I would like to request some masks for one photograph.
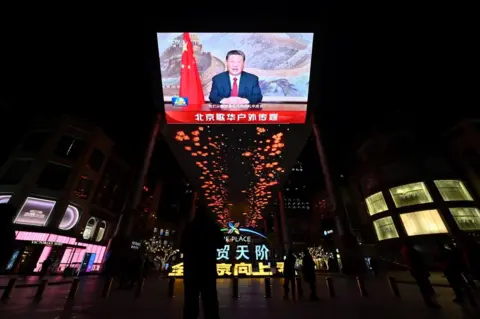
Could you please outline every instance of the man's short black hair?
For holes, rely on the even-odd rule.
[[[245,61],[246,57],[244,52],[240,50],[232,50],[228,52],[226,56],[226,60],[228,60],[229,56],[234,55],[239,55],[243,57],[243,61]]]

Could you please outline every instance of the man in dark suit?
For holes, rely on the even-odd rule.
[[[263,97],[259,84],[259,80],[258,77],[250,73],[243,71],[245,64],[245,54],[239,50],[232,50],[227,53],[226,59],[227,71],[218,74],[212,78],[212,88],[209,97],[210,102],[214,104],[257,104],[261,102]]]

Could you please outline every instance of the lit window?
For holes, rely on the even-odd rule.
[[[392,217],[384,217],[386,218],[381,218],[373,222],[376,233],[379,241],[394,238],[398,238],[399,236],[394,224]]]
[[[168,228],[165,232],[165,235],[166,237],[169,236],[169,232]]]
[[[444,201],[473,201],[473,199],[468,191],[462,181],[458,180],[436,180],[434,182],[440,193]]]
[[[450,208],[450,211],[454,218],[458,226],[461,230],[468,231],[480,230],[480,210],[477,208],[471,208],[463,207],[461,208]]]
[[[405,228],[408,235],[412,236],[430,234],[449,233],[438,211],[436,210],[425,210],[416,212],[401,214],[400,216]]]
[[[96,241],[99,242],[103,239],[106,229],[107,225],[105,221],[102,221],[100,224],[99,230],[98,230],[96,238]]]
[[[158,235],[163,236],[164,232],[163,228],[162,230],[161,228],[160,233],[160,234]]]
[[[420,182],[403,185],[389,189],[396,207],[401,207],[408,206],[433,202],[433,201],[424,183]]]
[[[378,192],[366,198],[366,202],[369,215],[373,215],[388,210],[388,207],[386,203],[382,192]]]
[[[91,217],[87,222],[87,223],[83,232],[83,238],[86,240],[88,240],[92,238],[94,234],[97,224],[97,219],[93,217]]]

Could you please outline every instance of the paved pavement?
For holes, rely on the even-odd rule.
[[[303,299],[296,301],[282,301],[281,279],[272,279],[272,299],[264,299],[264,281],[260,279],[239,279],[239,300],[232,299],[230,279],[219,279],[217,283],[220,304],[221,318],[232,319],[248,317],[252,319],[269,318],[318,318],[324,316],[334,316],[338,318],[358,318],[361,312],[362,316],[373,318],[423,318],[480,318],[480,313],[469,306],[462,307],[452,302],[453,294],[450,288],[436,287],[439,303],[444,307],[439,310],[431,309],[424,306],[416,286],[408,284],[400,284],[401,299],[393,297],[385,279],[377,278],[366,279],[366,288],[370,297],[360,297],[354,280],[338,277],[334,278],[337,299],[330,299],[323,278],[319,277],[318,288],[321,301],[313,302]],[[167,297],[168,280],[164,279],[151,278],[146,281],[142,295],[138,298],[134,298],[134,290],[113,290],[109,299],[101,298],[103,280],[82,280],[76,299],[72,303],[66,300],[70,285],[48,286],[43,299],[37,303],[33,301],[36,288],[19,288],[14,290],[10,300],[0,305],[0,318],[18,319],[25,318],[45,319],[76,318],[76,319],[114,317],[126,318],[131,317],[138,319],[156,316],[160,318],[181,318],[183,302],[183,290],[182,279],[175,282],[175,296],[172,300]]]
[[[42,280],[40,280],[39,276],[0,276],[0,290],[5,288],[8,284],[9,280],[14,277],[17,278],[16,285],[18,287],[29,286],[38,284]],[[58,284],[65,283],[73,281],[73,277],[53,276],[45,276],[44,279],[48,279],[49,284]],[[96,278],[95,276],[91,278]],[[89,277],[84,277],[87,278]]]

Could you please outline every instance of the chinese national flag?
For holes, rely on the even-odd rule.
[[[194,55],[193,48],[189,33],[183,33],[183,50],[182,54],[180,82],[180,89],[179,96],[188,98],[188,105],[200,105],[205,103],[204,99],[204,95],[201,82],[200,77]]]

